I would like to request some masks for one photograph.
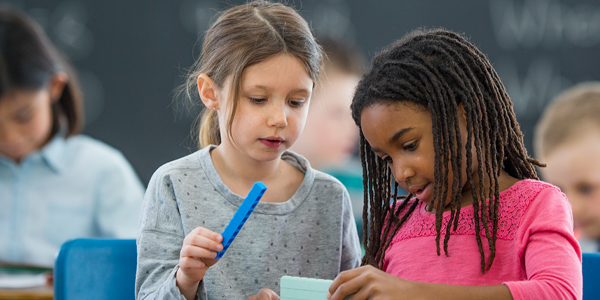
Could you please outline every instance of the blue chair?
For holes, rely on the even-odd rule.
[[[600,299],[600,253],[583,253],[582,256],[583,285],[583,300],[595,300]]]
[[[59,250],[54,269],[54,300],[83,300],[87,299],[104,300],[135,299],[135,282],[137,253],[135,240],[101,239],[74,239],[64,243]]]

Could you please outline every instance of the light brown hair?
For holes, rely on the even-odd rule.
[[[555,98],[542,114],[535,128],[534,147],[537,157],[541,158],[545,157],[562,144],[566,142],[570,139],[584,134],[589,127],[600,129],[600,82],[587,82],[579,84],[564,91]]]
[[[192,67],[185,86],[190,99],[190,91],[196,91],[198,76],[203,73],[210,77],[217,87],[222,88],[227,80],[231,75],[231,93],[233,98],[231,114],[228,118],[227,131],[229,135],[236,110],[243,71],[249,66],[259,63],[279,54],[286,54],[298,59],[305,67],[308,74],[313,81],[317,83],[322,58],[321,49],[316,42],[306,21],[292,8],[279,3],[257,0],[246,4],[233,7],[223,12],[207,32],[204,39],[201,56]],[[204,108],[198,126],[198,146],[202,148],[210,144],[217,145],[221,143],[218,120],[214,111]]]

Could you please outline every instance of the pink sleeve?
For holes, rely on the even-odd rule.
[[[527,277],[527,281],[520,281],[504,282],[508,286],[515,300],[528,299],[582,299],[582,284],[581,253],[579,246],[573,234],[573,224],[571,207],[564,195],[554,187],[549,187],[541,191],[531,202],[523,216],[519,230],[516,236],[519,255]]]

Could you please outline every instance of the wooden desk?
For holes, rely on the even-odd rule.
[[[51,268],[28,265],[16,264],[0,261],[0,270],[3,273],[9,273],[13,272],[17,273],[22,272],[33,272],[34,274],[41,273],[46,273],[46,285],[27,288],[0,288],[0,300],[18,300],[22,299],[33,300],[53,300],[52,271]]]
[[[53,300],[53,288],[50,286],[43,286],[41,287],[28,288],[20,289],[0,289],[0,300]]]

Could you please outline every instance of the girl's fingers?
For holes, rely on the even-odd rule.
[[[217,256],[217,251],[215,251],[205,248],[192,245],[184,245],[181,250],[180,253],[180,257],[206,258],[209,258],[213,259]]]
[[[202,227],[196,227],[188,236],[193,234],[199,236],[203,236],[215,241],[220,242],[222,242],[223,238],[220,234],[214,232],[206,228]]]
[[[339,299],[354,300],[365,300],[369,299],[369,291],[365,289],[360,289],[354,294],[347,296],[349,298],[341,298]]]
[[[207,249],[218,252],[222,250],[223,246],[221,242],[208,238],[204,236],[196,235],[190,237],[190,243],[188,243],[192,246],[199,247]]]
[[[359,280],[360,276],[349,281],[343,283],[339,286],[337,288],[333,294],[328,293],[329,300],[344,300],[348,296],[352,295],[351,299],[357,300],[360,299],[368,299],[366,298],[360,298],[360,293],[358,293],[363,285]]]
[[[364,270],[364,267],[360,267],[358,268],[341,272],[334,280],[330,286],[327,296],[327,298],[331,300],[344,299],[345,297],[358,291],[360,284],[358,279]]]
[[[184,241],[183,246],[188,245],[207,249],[213,251],[217,252],[223,250],[223,245],[221,244],[223,237],[219,234],[217,234],[205,228],[200,227],[195,229],[187,235]]]
[[[256,295],[249,296],[248,300],[279,300],[280,298],[275,292],[270,289],[266,288],[262,288]]]
[[[185,272],[189,272],[189,270],[194,269],[202,269],[206,267],[206,266],[203,261],[196,259],[192,257],[181,257],[179,261],[180,269],[185,270]]]
[[[189,257],[196,259],[214,259],[219,251],[223,250],[223,245],[221,244],[222,236],[208,229],[202,227],[198,227],[193,230],[185,237],[180,253],[180,258]],[[208,264],[210,265],[215,263],[209,261]],[[204,261],[202,262],[205,264],[208,262]]]

